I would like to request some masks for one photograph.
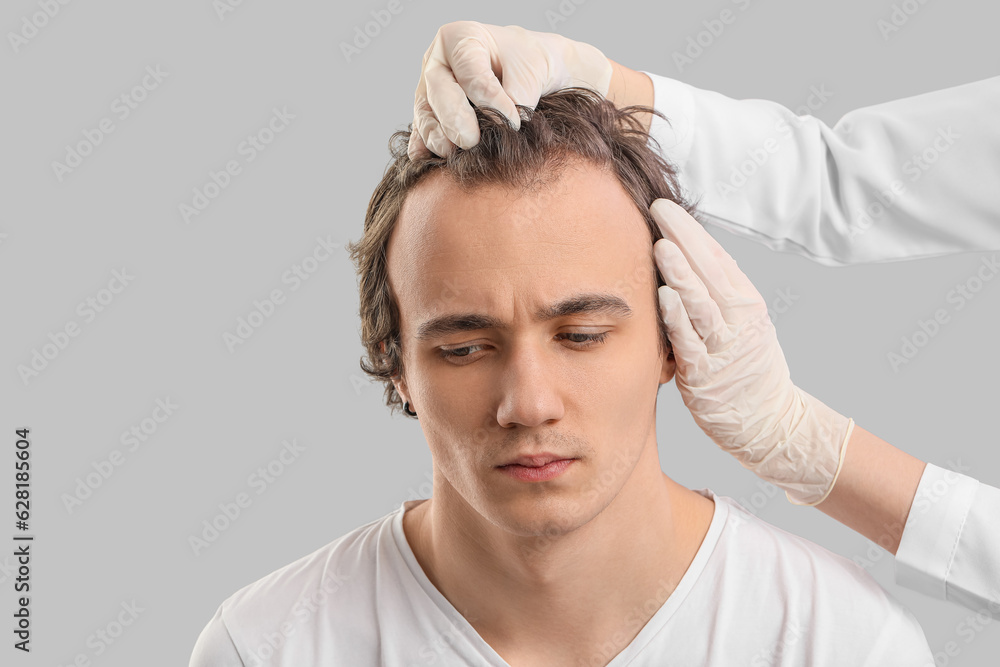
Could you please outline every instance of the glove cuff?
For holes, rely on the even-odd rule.
[[[794,504],[813,506],[825,500],[837,479],[845,457],[847,444],[853,429],[854,420],[843,416],[800,388],[794,387],[788,417],[784,421],[789,424],[785,439],[764,451],[755,451],[752,464],[749,460],[741,460],[744,466],[752,470],[762,479],[774,484],[785,491],[787,499]],[[753,451],[754,446],[750,445],[743,448]]]
[[[854,427],[854,421],[849,417],[847,430],[840,447],[840,454],[835,472],[824,492],[821,487],[809,489],[808,493],[800,489],[790,488],[785,488],[786,498],[793,504],[803,506],[815,506],[823,502],[828,497],[837,481],[845,460],[847,447]],[[822,491],[818,498],[814,497]]]

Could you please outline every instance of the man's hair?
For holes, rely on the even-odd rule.
[[[442,170],[467,192],[481,186],[499,185],[526,193],[540,193],[570,163],[580,160],[613,173],[643,216],[650,231],[651,243],[663,237],[648,208],[656,198],[671,199],[693,214],[694,207],[682,199],[675,168],[660,155],[654,141],[644,130],[638,116],[648,112],[666,120],[661,113],[648,107],[632,106],[619,109],[596,92],[581,88],[568,88],[542,97],[534,109],[518,106],[522,118],[520,130],[515,130],[501,113],[488,107],[475,109],[481,133],[480,143],[467,150],[456,148],[447,158],[432,155],[412,160],[406,155],[411,130],[394,132],[389,142],[392,158],[367,207],[362,239],[347,246],[359,274],[361,337],[367,353],[360,361],[363,372],[385,384],[385,400],[391,411],[403,405],[391,379],[403,374],[399,310],[387,276],[387,248],[406,196],[429,174]],[[664,355],[671,350],[665,326],[660,319],[659,348]],[[663,281],[649,248],[655,273],[654,300]]]

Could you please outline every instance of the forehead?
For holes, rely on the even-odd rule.
[[[637,291],[652,293],[651,239],[644,217],[613,174],[588,163],[574,162],[537,190],[525,192],[498,185],[486,185],[469,190],[461,188],[445,172],[434,173],[409,192],[388,245],[387,260],[390,285],[398,302],[403,333],[411,332],[421,319],[456,310],[475,310],[514,319],[581,292],[618,294],[630,303],[637,301]]]

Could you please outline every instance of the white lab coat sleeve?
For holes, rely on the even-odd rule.
[[[649,134],[659,143],[662,154],[679,169],[683,193],[698,205],[700,219],[776,250],[797,253],[828,266],[913,259],[959,252],[1000,249],[1000,94],[1000,76],[848,112],[832,129],[811,115],[799,115],[779,104],[759,99],[737,100],[647,72],[654,84],[654,105],[670,122],[654,117]],[[832,95],[821,88],[812,95]]]
[[[1000,611],[1000,496],[1000,490],[954,471],[927,464],[917,489],[896,555],[896,583],[936,598],[954,602],[972,610],[995,614]]]

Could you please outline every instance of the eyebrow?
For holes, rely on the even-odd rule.
[[[616,295],[604,293],[587,293],[575,295],[536,311],[534,317],[536,321],[546,321],[562,317],[584,314],[603,314],[625,319],[632,315],[632,311],[625,300]],[[488,315],[476,313],[459,313],[434,318],[420,325],[416,334],[416,340],[425,340],[444,336],[454,333],[488,329],[505,330],[509,327],[501,319]]]

